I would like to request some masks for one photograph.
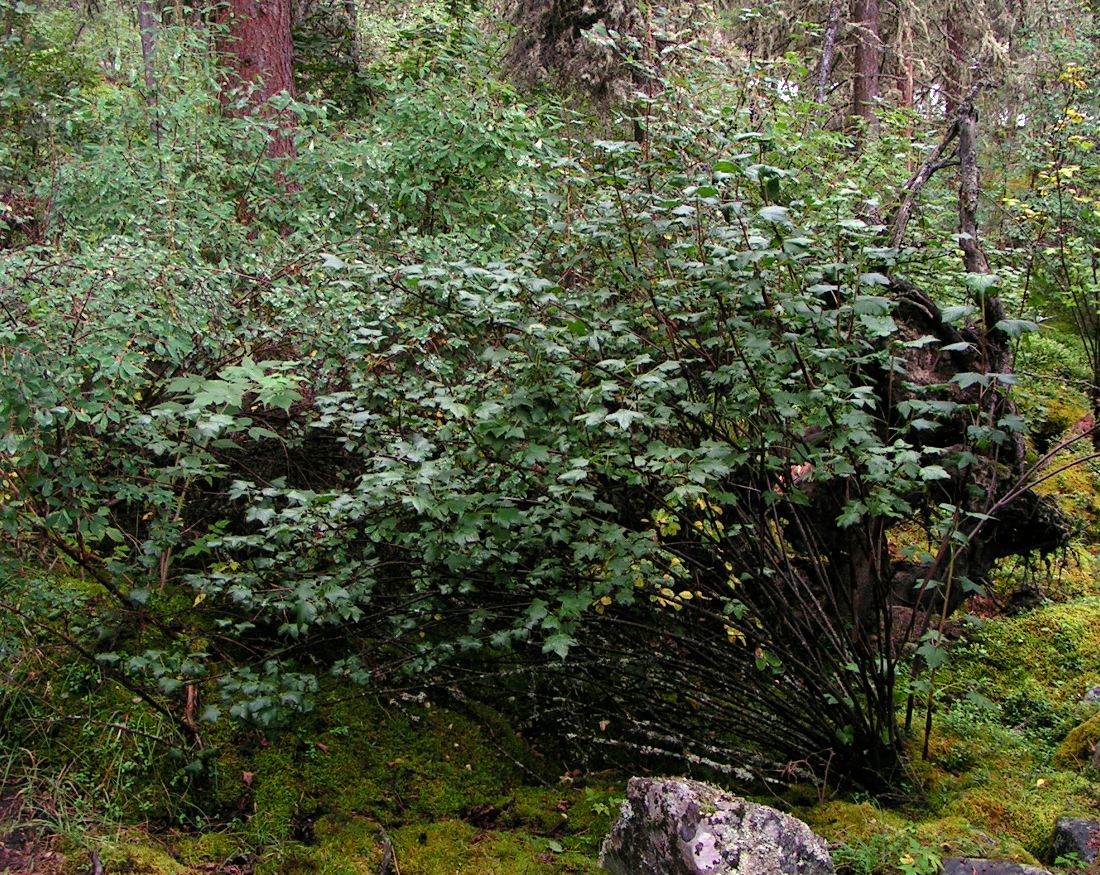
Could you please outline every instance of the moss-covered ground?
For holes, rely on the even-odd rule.
[[[86,874],[93,850],[107,872],[188,875],[201,872],[336,875],[382,872],[384,856],[401,875],[595,873],[599,842],[611,824],[627,775],[562,775],[565,766],[538,757],[499,715],[482,705],[367,695],[354,687],[330,689],[293,731],[280,734],[242,728],[225,716],[203,728],[203,768],[189,774],[183,753],[172,754],[171,727],[92,666],[61,648],[25,648],[15,626],[10,651],[23,654],[1,699],[5,781],[4,810],[12,821],[31,823],[55,836],[69,875]],[[866,796],[845,796],[830,786],[793,787],[780,802],[830,840],[840,872],[858,875],[933,875],[942,856],[963,855],[1008,858],[1074,872],[1050,859],[1049,839],[1056,818],[1067,815],[1100,817],[1100,776],[1091,760],[1100,736],[1100,706],[1080,702],[1086,690],[1100,684],[1100,592],[1094,535],[1084,534],[1062,565],[1005,566],[984,615],[959,624],[948,663],[937,675],[932,728],[925,758],[921,692],[907,750],[904,804],[887,807]],[[1073,483],[1053,483],[1066,511],[1092,526],[1100,499],[1095,475],[1082,468],[1066,473]],[[93,603],[102,593],[83,580],[54,577],[38,597],[29,582],[22,598],[42,597],[71,609]],[[995,604],[1029,577],[1048,597],[1039,607],[1004,617]],[[1072,427],[1081,409],[1062,404],[1048,441]]]
[[[559,777],[563,768],[534,757],[526,743],[490,712],[462,713],[422,700],[381,699],[343,690],[289,734],[268,736],[221,721],[206,732],[212,766],[195,799],[205,809],[206,827],[150,823],[146,828],[70,831],[68,873],[83,873],[92,847],[110,871],[170,875],[204,872],[337,875],[380,872],[387,848],[404,875],[441,875],[453,873],[595,873],[599,841],[608,829],[623,788],[624,776]],[[829,840],[841,873],[934,874],[938,858],[951,855],[989,856],[1050,865],[1049,842],[1053,822],[1061,815],[1100,816],[1100,776],[1089,763],[1092,747],[1100,738],[1100,707],[1081,704],[1082,693],[1100,682],[1100,597],[1090,596],[1064,603],[1050,603],[1024,614],[969,624],[953,646],[951,661],[940,677],[928,759],[922,758],[923,734],[915,729],[910,739],[906,805],[887,808],[866,797],[846,798],[828,787],[793,789],[785,804]]]
[[[1100,776],[1089,763],[1089,753],[1100,736],[1100,706],[1081,704],[1083,693],[1100,682],[1100,598],[1088,597],[1069,603],[1049,604],[1021,615],[970,625],[953,647],[952,660],[941,676],[927,760],[922,757],[923,731],[914,731],[910,741],[908,778],[910,803],[889,810],[866,801],[836,799],[796,811],[830,841],[838,843],[837,860],[847,871],[861,873],[935,872],[934,858],[946,856],[979,856],[1053,865],[1049,844],[1055,819],[1062,816],[1100,817]]]
[[[339,875],[380,872],[387,847],[404,875],[440,875],[444,873],[595,872],[599,842],[611,823],[626,775],[560,776],[565,767],[540,758],[494,711],[467,703],[457,710],[424,699],[378,698],[353,688],[335,689],[291,732],[276,735],[244,728],[225,717],[203,730],[207,766],[199,778],[183,782],[179,761],[149,761],[161,748],[149,738],[166,729],[89,668],[45,661],[57,707],[78,702],[90,719],[54,723],[33,738],[42,764],[38,786],[57,814],[46,826],[63,836],[67,873],[85,873],[93,849],[109,872],[179,875],[202,872]],[[1100,706],[1080,703],[1085,690],[1100,683],[1100,595],[1083,595],[1016,615],[963,623],[947,666],[939,673],[928,759],[922,758],[921,719],[909,739],[906,804],[887,808],[866,797],[845,797],[829,787],[794,788],[783,803],[831,841],[841,873],[935,873],[935,859],[949,855],[991,856],[1051,865],[1049,843],[1053,822],[1063,815],[1100,816],[1100,776],[1091,764],[1091,751],[1100,738]],[[1096,591],[1094,561],[1087,556],[1077,564],[1075,589]],[[5,700],[10,718],[25,717],[20,698],[9,693]],[[49,781],[48,756],[70,764]],[[191,801],[185,810],[170,802],[183,791]],[[124,719],[135,732],[109,726]]]
[[[73,829],[65,841],[72,875],[85,872],[93,848],[108,871],[171,875],[200,872],[338,875],[379,872],[386,849],[404,875],[596,872],[597,845],[609,827],[622,783],[609,776],[564,777],[532,755],[524,742],[483,711],[477,719],[422,701],[400,702],[350,694],[317,709],[295,732],[270,737],[220,724],[208,733],[208,743],[218,745],[206,784],[195,791],[208,817],[208,826],[115,829],[108,834]]]

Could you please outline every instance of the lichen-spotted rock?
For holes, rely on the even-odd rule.
[[[1093,864],[1100,856],[1100,821],[1084,818],[1059,818],[1056,823],[1052,839],[1051,853],[1054,858],[1075,854],[1083,860],[1085,864]]]
[[[769,807],[755,804],[706,784],[683,779],[654,779],[632,778],[619,817],[603,843],[599,860],[601,867],[613,875],[834,875],[835,871],[825,841],[811,831],[805,823]]]
[[[941,875],[1053,875],[1048,870],[1017,863],[1012,861],[971,858],[949,858],[943,860]]]

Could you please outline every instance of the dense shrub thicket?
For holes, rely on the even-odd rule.
[[[913,690],[900,634],[925,632],[919,666],[943,659],[935,625],[895,621],[895,607],[941,590],[943,603],[980,587],[993,559],[1027,545],[1026,520],[994,547],[982,540],[1019,485],[1022,420],[1005,397],[1014,375],[989,371],[981,305],[1016,281],[962,273],[942,192],[930,195],[910,246],[887,247],[881,214],[913,153],[903,126],[857,155],[840,135],[810,129],[806,112],[757,71],[726,83],[701,66],[645,107],[646,141],[573,137],[567,111],[533,107],[487,73],[481,32],[458,21],[412,35],[372,91],[370,113],[351,120],[320,99],[293,103],[299,157],[277,166],[265,153],[269,122],[220,116],[215,68],[187,36],[166,31],[160,51],[170,66],[154,111],[134,88],[96,86],[70,92],[50,178],[25,174],[22,191],[49,205],[42,243],[9,226],[0,269],[4,532],[24,556],[78,570],[96,583],[83,612],[68,616],[54,600],[6,602],[30,627],[71,648],[194,740],[225,713],[270,730],[292,721],[332,677],[379,689],[429,681],[491,685],[512,695],[518,711],[579,739],[730,769],[734,750],[835,770],[871,787],[894,780],[900,746],[897,706]],[[995,325],[998,338],[1018,338],[1036,325],[1016,318]],[[920,286],[958,304],[941,312]],[[687,99],[704,83],[714,89],[705,105]]]

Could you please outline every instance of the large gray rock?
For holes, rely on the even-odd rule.
[[[1100,821],[1084,818],[1059,818],[1056,823],[1051,844],[1052,858],[1066,855],[1075,854],[1087,863],[1091,864],[1097,859],[1100,842]]]
[[[835,870],[825,842],[802,821],[765,806],[754,804],[709,785],[684,779],[654,779],[632,778],[619,817],[601,846],[599,864],[613,875],[833,875]]]
[[[1053,875],[1048,870],[1009,861],[972,858],[947,858],[942,861],[942,875]]]
[[[1100,704],[1100,684],[1091,688],[1086,692],[1081,700],[1083,704]]]

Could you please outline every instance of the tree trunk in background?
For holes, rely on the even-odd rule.
[[[828,88],[829,80],[835,60],[836,46],[842,23],[842,13],[840,0],[830,0],[828,14],[823,37],[821,58],[816,78],[815,101],[820,104],[825,104],[828,96]]]
[[[978,113],[975,103],[978,93],[978,85],[973,85],[963,99],[958,111],[959,204],[958,208],[960,242],[965,268],[970,274],[990,274],[990,267],[981,242],[978,219],[980,190],[980,171],[977,154],[977,133]],[[1010,339],[998,325],[1005,317],[1004,306],[998,295],[991,289],[975,294],[975,303],[980,307],[984,329],[981,340],[981,353],[986,373],[1006,374],[1013,372],[1013,351]],[[1016,476],[1021,475],[1025,454],[1024,435],[1012,432],[1010,443],[1013,457],[1008,462]],[[995,422],[1002,414],[1016,414],[1014,400],[1006,396],[1002,406],[990,420]]]
[[[852,97],[852,116],[864,119],[871,130],[877,130],[879,125],[875,103],[880,94],[879,73],[883,48],[879,25],[879,0],[854,0],[852,17],[855,31],[855,46]]]
[[[361,71],[361,55],[359,43],[357,0],[344,0],[344,8],[351,34],[350,52],[353,65],[356,72]]]
[[[152,5],[151,0],[139,0],[138,9],[140,40],[142,54],[144,81],[146,89],[145,99],[152,113],[150,129],[159,146],[160,124],[157,114],[158,90],[154,62],[154,55],[156,47],[158,24],[158,16]]]
[[[980,243],[977,214],[980,191],[980,177],[976,145],[977,111],[974,105],[975,95],[970,95],[959,111],[959,159],[960,163],[959,202],[959,221],[960,243],[966,269],[969,273],[989,274],[989,266]]]
[[[221,37],[219,48],[230,68],[226,83],[227,89],[254,86],[249,101],[251,107],[263,107],[271,97],[284,91],[293,96],[294,92],[292,56],[293,52],[291,33],[291,0],[229,0],[218,18],[228,31]],[[273,135],[268,154],[274,157],[295,156],[295,150],[292,133],[293,115],[287,112],[278,113],[270,108],[261,108],[265,115],[277,116],[281,129]]]
[[[949,15],[945,25],[947,48],[947,63],[945,71],[944,91],[946,115],[949,117],[956,112],[963,98],[966,86],[966,71],[967,67],[966,50],[967,38],[959,15]]]
[[[902,22],[898,50],[898,90],[900,98],[900,106],[908,110],[913,109],[915,94],[915,79],[913,59],[913,39],[912,28],[908,22]]]
[[[149,0],[139,0],[138,8],[140,39],[143,63],[144,80],[147,91],[146,100],[151,105],[156,102],[156,82],[153,58],[156,46],[157,32],[157,17]]]

